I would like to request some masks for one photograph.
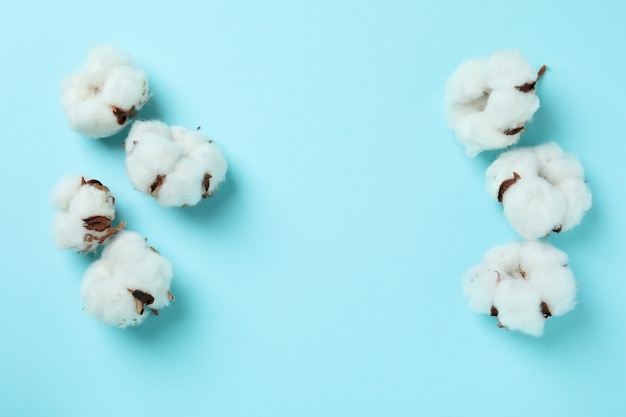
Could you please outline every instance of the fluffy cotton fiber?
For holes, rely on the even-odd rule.
[[[136,189],[157,199],[159,203],[165,206],[191,206],[197,204],[200,200],[211,196],[226,177],[227,164],[218,146],[200,133],[177,126],[170,127],[159,121],[136,121],[131,129],[125,143],[126,155],[126,169],[131,182]]]
[[[97,180],[93,179],[88,180],[80,176],[66,176],[59,181],[51,193],[50,198],[51,205],[58,210],[55,214],[53,221],[53,238],[55,245],[58,249],[71,249],[82,253],[94,251],[108,239],[124,228],[124,221],[113,228],[112,223],[115,218],[115,199],[108,188]]]
[[[147,101],[149,97],[146,74],[134,64],[126,54],[110,46],[95,47],[90,53],[87,61],[80,71],[67,77],[62,84],[61,90],[62,94],[61,101],[71,129],[75,130],[86,136],[96,138],[108,137],[120,131],[135,114]]]
[[[545,65],[537,73],[518,51],[499,51],[487,59],[474,59],[463,62],[455,71],[447,82],[445,95],[446,109],[449,125],[455,132],[458,141],[464,145],[468,156],[474,156],[484,150],[501,149],[512,145],[518,142],[525,125],[539,107],[539,100],[535,93],[535,85],[545,70]]]
[[[122,231],[107,244],[100,259],[94,262],[85,273],[80,292],[83,300],[85,312],[106,324],[121,327],[133,326],[142,323],[149,314],[146,309],[150,310],[154,315],[158,315],[158,310],[168,305],[174,298],[170,290],[170,285],[173,274],[171,263],[146,243],[145,239],[135,232]]]
[[[487,188],[492,197],[502,203],[505,216],[520,236],[528,240],[544,237],[553,232],[567,231],[580,223],[586,211],[591,207],[592,201],[591,193],[584,177],[584,170],[578,158],[571,154],[565,152],[553,141],[539,146],[514,149],[501,154],[486,170]]]
[[[562,315],[573,309],[576,303],[575,298],[577,287],[571,270],[567,265],[568,259],[566,254],[547,243],[534,241],[514,242],[493,248],[484,255],[481,263],[468,270],[463,281],[464,293],[469,299],[469,305],[472,310],[497,317],[499,327],[520,331],[535,336],[543,335],[545,320],[550,317]]]

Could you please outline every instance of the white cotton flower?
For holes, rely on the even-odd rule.
[[[201,199],[212,196],[224,179],[227,171],[227,164],[219,148],[214,142],[198,132],[176,126],[170,127],[159,121],[136,121],[132,127],[126,140],[126,167],[129,178],[135,189],[152,196],[163,206],[191,206],[197,204]]]
[[[446,111],[450,127],[455,131],[458,141],[464,145],[468,156],[474,156],[484,150],[502,149],[517,143],[525,125],[539,107],[539,100],[535,93],[535,85],[545,70],[545,65],[537,73],[518,51],[498,51],[487,59],[474,59],[463,62],[455,71],[447,82],[445,95]]]
[[[591,207],[592,201],[591,193],[584,177],[584,170],[579,160],[573,155],[565,152],[553,141],[539,146],[514,149],[501,154],[489,167],[486,172],[488,193],[495,199],[502,203],[505,216],[513,228],[524,239],[531,240],[544,237],[553,232],[567,231],[580,223],[586,211]]]
[[[83,300],[85,312],[106,324],[121,327],[133,326],[142,323],[148,315],[146,308],[150,310],[154,315],[158,315],[158,310],[168,305],[174,298],[169,288],[173,275],[171,263],[146,243],[145,239],[135,232],[121,231],[107,244],[100,259],[94,262],[85,273],[80,292]]]
[[[53,238],[55,245],[58,249],[71,249],[83,253],[95,251],[101,244],[121,230],[125,225],[124,221],[112,228],[112,222],[115,218],[115,199],[111,194],[109,189],[96,179],[87,180],[80,176],[66,176],[57,183],[50,195],[50,204],[58,210],[55,214],[53,221]]]
[[[567,265],[568,259],[566,254],[547,243],[534,241],[514,242],[492,248],[483,257],[481,263],[469,269],[464,276],[463,283],[464,294],[468,297],[470,308],[477,312],[497,317],[499,326],[505,328],[537,336],[542,335],[546,318],[553,316],[560,316],[573,309],[576,303],[575,298],[577,288],[572,271]]]
[[[66,77],[61,86],[61,102],[69,123],[70,128],[81,133],[86,136],[96,138],[108,137],[120,131],[125,125],[149,99],[146,73],[137,67],[126,54],[108,45],[93,48],[90,52],[87,61],[79,72]]]

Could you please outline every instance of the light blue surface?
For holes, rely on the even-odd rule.
[[[577,6],[567,1],[531,1],[237,2],[69,2],[3,2],[0,6],[0,82],[2,141],[0,181],[2,196],[0,339],[0,416],[8,416],[548,416],[617,416],[626,414],[626,286],[624,169],[626,90],[624,34],[625,2],[603,1]],[[568,254],[580,288],[576,310],[563,317],[548,320],[545,337],[538,339],[496,329],[493,319],[470,312],[461,291],[461,276],[488,248],[517,238],[484,188],[484,170],[496,154],[467,159],[446,125],[442,104],[444,82],[461,61],[505,48],[519,48],[535,66],[550,66],[537,90],[543,104],[521,140],[524,145],[553,140],[582,159],[595,203],[579,227],[549,240]],[[91,141],[68,130],[59,102],[59,81],[82,65],[89,47],[108,42],[128,52],[149,74],[154,99],[141,115],[204,131],[221,146],[230,164],[227,181],[212,200],[190,209],[166,209],[131,188],[124,170],[123,134],[108,141]],[[106,183],[117,197],[119,215],[175,264],[174,304],[136,330],[109,328],[82,314],[78,291],[82,274],[92,258],[55,250],[49,236],[53,211],[46,198],[58,178],[69,173],[86,173]]]

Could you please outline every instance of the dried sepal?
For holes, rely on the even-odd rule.
[[[165,175],[157,175],[155,179],[149,188],[150,194],[155,197],[157,197],[160,189],[163,184],[166,177]]]
[[[147,293],[140,290],[135,290],[127,289],[131,294],[135,300],[137,308],[137,314],[142,315],[144,311],[144,306],[153,304],[155,300],[153,295]]]
[[[504,195],[509,188],[518,181],[521,177],[517,172],[513,172],[513,178],[509,179],[503,181],[500,186],[498,192],[498,202],[502,203]]]
[[[134,289],[136,290],[129,290],[133,296],[135,298],[141,301],[145,305],[149,305],[153,303],[154,303],[154,297],[150,294],[140,290]]]
[[[552,314],[546,302],[542,301],[540,305],[541,312],[544,317],[546,319],[552,316]]]
[[[79,251],[79,253],[86,253],[90,251],[93,246],[92,242],[96,242],[100,244],[104,243],[108,239],[125,228],[127,222],[123,221],[114,227],[111,227],[109,221],[109,226],[102,230],[90,229],[85,226],[88,230],[93,230],[96,232],[103,233],[102,235],[98,236],[89,233],[84,235],[84,241],[88,243],[87,247],[83,250]]]
[[[212,176],[210,173],[206,173],[203,178],[202,187],[204,191],[202,195],[202,198],[206,198],[211,197],[213,193],[209,193],[210,183]]]
[[[98,243],[102,243],[107,239],[111,237],[125,228],[126,224],[126,222],[125,221],[121,221],[118,225],[114,227],[110,227],[105,235],[100,238],[100,242]]]
[[[112,106],[112,111],[113,115],[117,118],[117,123],[121,126],[125,124],[128,119],[131,118],[136,117],[137,113],[136,112],[134,104],[129,110],[125,110],[114,106]]]
[[[108,217],[104,216],[96,215],[98,216],[91,216],[83,219],[84,224],[84,228],[88,230],[94,230],[98,232],[102,232],[111,227],[112,219]]]
[[[142,315],[144,312],[144,306],[142,302],[138,299],[134,298],[134,299],[136,306],[136,310],[138,315]]]
[[[516,128],[508,129],[504,130],[503,133],[504,134],[508,136],[512,136],[524,131],[525,129],[526,128],[524,126],[516,127]]]

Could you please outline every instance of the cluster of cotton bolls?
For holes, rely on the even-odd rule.
[[[138,190],[155,197],[160,204],[167,206],[193,206],[204,198],[211,197],[225,178],[227,165],[219,147],[211,140],[198,132],[175,126],[170,127],[159,120],[134,122],[125,143],[127,172],[134,187]],[[88,137],[99,138],[109,137],[119,132],[137,116],[139,111],[150,98],[146,73],[135,65],[128,55],[106,44],[92,49],[82,69],[66,78],[62,84],[61,100],[70,128]]]
[[[560,316],[571,310],[575,306],[576,284],[573,274],[567,263],[568,259],[566,254],[547,243],[535,241],[524,242],[513,242],[490,249],[484,256],[480,264],[473,267],[466,273],[463,283],[465,295],[469,298],[470,308],[475,311],[497,317],[499,326],[512,330],[517,330],[539,337],[543,332],[545,319],[552,316]]]
[[[108,188],[97,180],[79,176],[67,176],[59,181],[50,195],[50,203],[57,209],[53,222],[53,240],[58,249],[72,249],[79,253],[94,252],[100,256],[86,271],[80,291],[86,313],[106,324],[121,327],[137,325],[144,321],[151,311],[155,315],[174,298],[170,290],[173,272],[171,263],[152,247],[137,233],[124,230],[125,221],[113,226],[115,215],[115,199]],[[206,198],[211,197],[225,178],[227,167],[226,161],[217,145],[202,134],[177,126],[170,127],[159,121],[135,121],[125,143],[127,172],[133,185],[136,189],[155,197],[160,204],[168,206],[191,206]],[[137,116],[139,111],[151,97],[148,87],[147,75],[125,53],[110,46],[98,46],[90,51],[87,61],[79,71],[65,78],[61,87],[61,103],[71,129],[91,138],[105,138],[117,134]]]
[[[61,102],[66,114],[71,129],[75,130],[88,137],[101,138],[110,136],[120,131],[132,117],[136,116],[136,112],[140,110],[149,98],[147,79],[145,72],[137,67],[126,54],[108,45],[104,45],[94,48],[90,53],[88,59],[80,71],[67,77],[62,84],[62,93]]]
[[[518,142],[526,124],[539,107],[539,100],[535,93],[536,83],[547,67],[543,66],[536,72],[518,51],[498,51],[487,59],[474,59],[463,62],[452,75],[446,85],[445,101],[447,114],[450,127],[455,131],[458,141],[464,145],[468,156],[474,156],[484,150],[502,149]]]
[[[591,193],[585,179],[582,165],[577,157],[562,150],[558,144],[551,142],[539,146],[514,149],[500,155],[488,168],[486,173],[488,190],[492,197],[502,203],[504,214],[515,231],[524,239],[531,240],[544,237],[553,232],[564,232],[579,224],[585,213],[591,206]]]
[[[197,204],[202,198],[210,197],[225,178],[227,164],[219,148],[214,142],[196,131],[189,130],[179,126],[170,127],[159,121],[134,122],[125,143],[127,172],[131,182],[136,189],[148,195],[152,195],[163,206],[188,206]]]
[[[125,221],[112,228],[112,223],[115,218],[115,199],[108,188],[99,181],[94,179],[86,180],[84,176],[68,175],[60,180],[51,193],[50,198],[52,206],[58,210],[53,218],[53,239],[57,249],[71,249],[83,253],[95,251],[108,239],[125,227]]]
[[[468,270],[464,278],[464,291],[472,310],[497,317],[499,327],[539,336],[543,333],[545,319],[566,313],[574,307],[577,288],[572,271],[567,265],[567,255],[549,244],[537,241],[553,232],[560,233],[577,226],[591,206],[591,192],[586,182],[582,165],[577,157],[564,151],[554,141],[537,146],[517,148],[501,153],[487,169],[486,176],[488,193],[503,206],[504,215],[514,230],[526,241],[511,243],[493,248],[485,254],[482,262]],[[498,51],[491,58],[470,60],[461,64],[446,84],[446,108],[450,125],[470,157],[482,151],[507,148],[517,143],[525,125],[539,107],[539,100],[534,93],[537,80],[545,73],[545,65],[537,73],[518,51]]]
[[[85,273],[80,292],[84,303],[84,310],[87,314],[95,317],[105,324],[123,327],[141,324],[147,316],[145,307],[149,308],[153,315],[158,315],[158,309],[167,306],[174,297],[170,291],[170,285],[173,275],[171,263],[146,243],[146,239],[134,232],[122,231],[108,243],[102,252],[101,257],[92,264]]]
[[[158,309],[168,305],[170,300],[174,299],[169,289],[173,275],[171,263],[163,257],[153,248],[147,245],[146,240],[136,233],[123,230],[126,222],[121,222],[114,228],[111,224],[115,216],[115,199],[108,188],[99,181],[94,179],[87,180],[83,177],[70,175],[61,179],[51,192],[50,199],[51,203],[57,210],[53,220],[53,239],[58,249],[72,249],[78,252],[97,252],[102,249],[100,257],[86,271],[81,289],[81,294],[85,312],[106,324],[122,327],[140,324],[147,316],[143,308],[147,305],[154,314],[158,314]]]

